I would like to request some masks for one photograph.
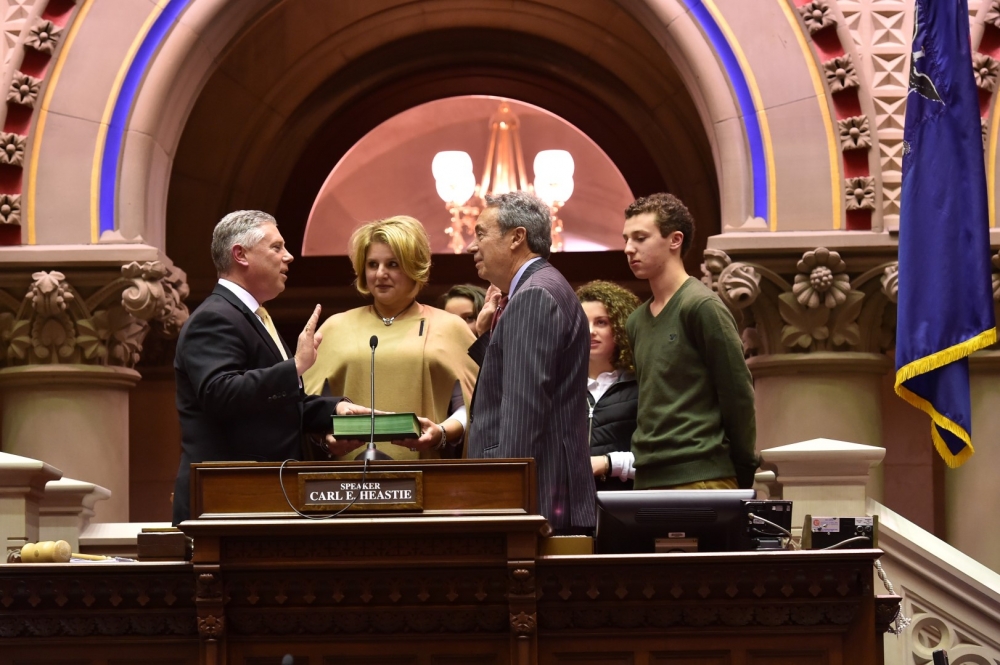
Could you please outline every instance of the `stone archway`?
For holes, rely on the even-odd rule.
[[[701,222],[701,238],[719,232],[722,215],[713,146],[695,102],[662,47],[633,18],[610,4],[603,8],[623,24],[613,30],[599,27],[596,17],[546,5],[547,23],[526,11],[506,13],[509,29],[496,28],[497,15],[487,3],[461,13],[461,20],[430,1],[421,25],[414,25],[400,6],[390,3],[316,42],[286,73],[276,67],[260,69],[251,45],[261,43],[280,26],[302,20],[300,3],[292,1],[275,6],[239,36],[204,85],[186,121],[171,170],[165,225],[166,251],[187,270],[194,286],[212,271],[201,253],[185,256],[186,248],[206,245],[211,224],[228,209],[253,206],[278,212],[291,247],[301,246],[302,224],[323,181],[341,156],[379,122],[420,103],[458,94],[489,94],[513,97],[548,109],[585,131],[609,155],[637,194],[669,188],[687,201]],[[366,37],[366,47],[342,61],[345,45]],[[595,39],[605,39],[607,52],[589,53]],[[268,53],[280,61],[281,43],[273,42]]]

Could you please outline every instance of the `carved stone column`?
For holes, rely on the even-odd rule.
[[[102,486],[67,478],[47,482],[45,492],[39,506],[39,540],[64,540],[68,542],[73,552],[80,552],[80,535],[94,515],[95,504],[110,497],[110,491]]]
[[[185,274],[161,258],[155,248],[132,244],[55,247],[0,248],[0,403],[3,411],[2,446],[8,452],[49,462],[72,477],[101,485],[112,492],[111,498],[97,506],[94,522],[129,521],[129,487],[128,392],[141,378],[134,368],[142,354],[144,342],[150,333],[167,338],[176,336],[188,313],[183,301],[188,293]]]
[[[893,367],[885,352],[893,346],[895,327],[896,268],[894,247],[864,248],[856,258],[822,246],[803,251],[806,242],[818,240],[804,233],[794,237],[766,238],[769,247],[731,249],[742,254],[740,261],[712,244],[727,246],[728,238],[711,238],[703,266],[703,281],[717,292],[737,318],[755,385],[759,450],[820,438],[831,438],[874,446],[882,446],[881,398],[883,378]],[[881,471],[874,471],[868,490],[872,496],[881,497]],[[821,240],[838,241],[832,233]]]
[[[122,367],[53,364],[0,368],[0,395],[3,401],[4,416],[0,432],[5,450],[13,454],[44,460],[56,466],[69,476],[88,480],[111,491],[110,499],[95,508],[95,522],[129,522],[128,391],[141,379],[137,371]]]
[[[975,452],[971,459],[960,468],[947,470],[945,477],[945,489],[946,541],[995,571],[1000,572],[1000,533],[984,520],[984,511],[989,512],[1000,504],[1000,486],[997,482],[996,471],[1000,466],[1000,448],[997,443],[1000,426],[1000,351],[993,350],[979,352],[970,357],[972,409],[972,438]]]
[[[60,470],[40,461],[6,453],[0,452],[0,565],[5,564],[8,547],[18,549],[25,543],[38,541],[39,532],[39,505],[44,495],[46,483],[60,478],[62,474]]]

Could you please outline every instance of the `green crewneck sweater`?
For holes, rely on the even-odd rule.
[[[649,301],[640,306],[628,319],[626,328],[633,347],[639,392],[638,425],[632,439],[636,470],[635,489],[676,485],[736,476],[741,488],[751,487],[758,463],[755,452],[756,427],[752,379],[744,359],[742,345],[734,318],[715,293],[696,279],[688,277],[657,317],[652,315]]]

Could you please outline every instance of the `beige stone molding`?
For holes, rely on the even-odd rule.
[[[129,368],[113,366],[98,366],[78,364],[57,364],[53,365],[31,365],[0,368],[0,392],[28,388],[36,390],[68,389],[131,389],[141,378],[139,372]]]
[[[0,452],[0,556],[0,564],[6,561],[6,549],[11,546],[18,548],[25,543],[38,541],[39,532],[39,505],[44,496],[46,484],[50,481],[57,480],[62,476],[62,471],[41,461],[7,453]]]
[[[792,526],[795,533],[801,529],[805,515],[840,516],[846,517],[866,515],[866,488],[871,470],[884,459],[885,450],[880,447],[826,439],[815,439],[760,451],[763,462],[776,468],[777,482],[782,486],[782,499],[793,501]]]
[[[869,498],[865,514],[879,516],[879,547],[885,552],[881,562],[898,595],[902,597],[902,614],[912,620],[899,639],[885,638],[885,665],[911,665],[929,663],[935,649],[947,650],[951,664],[1000,663],[1000,574],[994,571],[877,502]],[[982,512],[984,506],[969,506],[969,510]],[[990,529],[992,523],[985,519],[982,527]]]
[[[189,292],[185,273],[163,256],[157,257],[156,249],[140,244],[25,248],[6,248],[0,252],[0,367],[28,365],[74,364],[134,367],[141,357],[144,342],[152,327],[164,338],[175,338],[187,317],[188,310],[184,302]]]
[[[746,361],[755,379],[771,376],[785,376],[798,373],[819,374],[827,375],[869,373],[883,376],[893,368],[892,361],[885,355],[851,352],[816,352],[808,354],[779,354],[751,357]]]
[[[47,482],[39,507],[39,540],[64,540],[69,543],[73,552],[79,552],[79,543],[80,535],[95,514],[94,507],[97,501],[105,500],[111,497],[111,491],[96,484],[67,478]]]

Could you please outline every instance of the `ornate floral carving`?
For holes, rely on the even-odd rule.
[[[198,625],[198,632],[201,637],[205,639],[218,639],[223,635],[225,627],[225,616],[208,615],[204,617],[198,617],[197,621]]]
[[[809,308],[816,308],[821,304],[830,309],[844,302],[848,291],[850,291],[850,279],[846,272],[846,264],[837,252],[822,248],[804,253],[802,258],[796,265],[799,272],[795,277],[792,291],[800,304]]]
[[[73,352],[76,343],[74,327],[66,313],[67,307],[75,298],[65,281],[65,275],[59,271],[43,272],[35,272],[28,296],[36,315],[31,325],[31,343],[33,352],[39,359],[55,362],[68,359]]]
[[[707,249],[703,252],[705,260],[701,267],[703,276],[701,281],[707,286],[715,290],[726,305],[735,311],[743,309],[751,305],[756,299],[760,292],[760,276],[753,267],[742,263],[733,263],[730,257],[722,250]]]
[[[37,99],[41,85],[41,79],[36,78],[21,72],[15,72],[5,101],[29,107],[33,107]]]
[[[828,85],[832,93],[837,93],[850,88],[855,88],[859,86],[859,78],[850,54],[846,54],[823,63],[824,71]]]
[[[21,216],[21,194],[0,194],[0,224],[20,224]]]
[[[871,146],[871,136],[868,118],[866,115],[858,115],[838,120],[839,133],[842,151],[861,149],[869,149]]]
[[[31,345],[30,321],[16,319],[12,313],[0,313],[0,361],[10,358],[20,360],[25,358]]]
[[[1000,70],[1000,63],[990,56],[979,52],[973,52],[973,68],[976,84],[982,91],[991,92],[995,89],[997,75]]]
[[[899,271],[898,262],[894,262],[884,268],[880,281],[882,288],[882,292],[891,303],[897,303],[898,297],[898,273]],[[994,299],[997,299],[1000,286],[996,273],[994,273]],[[997,256],[993,259],[995,267],[996,266]]]
[[[792,274],[777,273],[770,266],[788,266],[786,255],[782,252],[760,263],[734,262],[726,253],[716,249],[706,250],[702,281],[713,288],[734,314],[738,324],[746,356],[800,352],[848,350],[880,354],[892,346],[895,329],[895,265],[889,262],[873,265],[867,257],[861,264],[868,267],[863,274],[855,276],[848,273],[848,267],[839,252],[819,248],[803,253]]]
[[[782,293],[779,297],[779,311],[786,324],[782,329],[781,339],[784,346],[791,348],[809,349],[817,341],[823,341],[829,338],[829,329],[826,324],[829,318],[829,310],[825,308],[807,309],[800,305],[792,293]]]
[[[991,25],[996,28],[1000,29],[1000,0],[992,0],[989,8],[986,14],[985,13],[984,23]]]
[[[835,17],[826,0],[815,0],[799,7],[799,11],[810,34],[815,34],[829,27],[836,25]]]
[[[517,567],[511,571],[509,583],[509,593],[515,595],[533,595],[535,591],[535,580],[533,571],[528,568],[522,567]]]
[[[0,362],[7,364],[49,363],[64,362],[114,365],[132,367],[140,360],[144,340],[151,329],[151,320],[162,337],[175,337],[189,313],[182,301],[189,294],[184,272],[159,262],[130,264],[122,269],[132,279],[118,278],[85,299],[71,286],[61,271],[42,271],[32,274],[32,284],[20,304],[6,292],[0,291]],[[6,199],[0,195],[0,213]]]
[[[25,43],[25,45],[45,54],[52,55],[57,45],[63,30],[50,21],[45,20],[41,20],[31,29]]]
[[[717,290],[719,296],[727,306],[734,310],[739,310],[751,306],[760,294],[760,286],[761,276],[753,267],[742,263],[732,263],[721,272],[718,279]]]
[[[185,273],[174,266],[166,266],[163,262],[156,261],[139,264],[135,261],[122,267],[122,276],[133,284],[122,293],[122,306],[131,314],[142,321],[155,320],[160,322],[167,336],[172,337],[178,334],[189,313],[183,302],[189,294]]]
[[[512,631],[519,636],[529,636],[535,632],[536,628],[536,614],[530,614],[523,612],[516,614],[510,614],[510,623]]]
[[[874,177],[868,176],[845,179],[845,186],[846,209],[850,211],[855,210],[875,210],[875,181]]]
[[[706,248],[703,253],[704,260],[701,266],[703,276],[701,281],[708,287],[716,291],[718,277],[724,268],[731,264],[731,259],[724,251],[710,248]]]
[[[26,137],[15,133],[5,132],[0,132],[0,163],[19,166],[23,165],[24,152],[26,141]]]

